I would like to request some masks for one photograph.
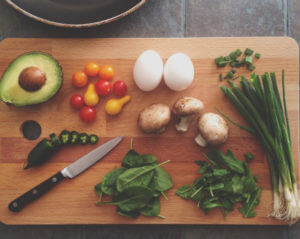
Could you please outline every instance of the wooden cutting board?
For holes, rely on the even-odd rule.
[[[192,202],[184,200],[175,195],[176,188],[186,183],[191,184],[197,175],[198,168],[193,162],[198,159],[202,159],[201,152],[207,151],[197,147],[193,140],[195,133],[195,122],[186,134],[177,134],[172,124],[163,135],[145,135],[138,130],[136,122],[139,111],[149,104],[157,102],[165,103],[171,106],[180,96],[192,96],[200,98],[205,104],[205,112],[215,112],[214,107],[217,107],[240,123],[245,123],[218,87],[226,83],[218,80],[219,73],[229,69],[217,69],[213,59],[220,55],[226,55],[238,48],[244,50],[247,46],[262,54],[261,60],[255,60],[257,74],[275,71],[280,80],[281,68],[286,70],[286,80],[287,100],[291,127],[294,157],[299,181],[298,147],[299,111],[298,68],[299,64],[297,43],[293,39],[284,37],[262,38],[195,38],[173,39],[6,39],[0,45],[0,72],[3,73],[9,62],[22,53],[29,51],[43,51],[52,54],[61,64],[64,74],[64,83],[60,92],[50,101],[41,105],[21,108],[9,107],[0,102],[0,221],[6,224],[258,224],[286,224],[268,217],[272,209],[272,195],[268,168],[264,152],[254,137],[230,124],[230,139],[219,148],[224,151],[230,149],[241,159],[246,152],[252,152],[256,157],[251,166],[253,173],[259,175],[259,184],[263,189],[260,204],[256,210],[258,214],[255,218],[246,219],[236,210],[224,218],[219,210],[214,210],[207,216]],[[107,172],[120,165],[121,160],[128,150],[130,137],[134,137],[134,148],[141,153],[152,153],[158,156],[160,162],[168,159],[172,162],[163,166],[173,175],[174,187],[166,193],[170,200],[161,199],[162,204],[161,213],[166,219],[140,217],[136,219],[123,218],[117,214],[114,206],[102,206],[97,208],[94,204],[97,199],[93,188]],[[8,203],[16,197],[35,186],[97,146],[77,146],[61,149],[51,160],[41,167],[23,170],[22,163],[31,149],[40,139],[30,141],[21,136],[20,125],[27,120],[36,120],[42,127],[41,139],[53,132],[59,133],[62,129],[75,130],[80,132],[95,133],[100,136],[99,145],[115,136],[124,135],[125,138],[118,147],[101,161],[79,176],[71,180],[66,180],[35,202],[29,205],[19,213],[11,213],[7,207]],[[115,80],[123,80],[127,83],[132,100],[117,117],[107,116],[104,112],[104,104],[108,98],[101,99],[97,109],[97,121],[92,124],[85,124],[79,120],[77,111],[70,109],[69,99],[72,94],[85,92],[72,87],[71,75],[90,61],[94,61],[100,64],[112,64],[116,73]],[[154,92],[146,93],[139,90],[133,82],[132,72],[135,61],[141,52],[148,49],[157,50],[165,61],[172,53],[183,52],[190,56],[195,66],[195,79],[191,87],[181,92],[173,92],[162,83]],[[250,75],[246,69],[238,69],[239,74]]]

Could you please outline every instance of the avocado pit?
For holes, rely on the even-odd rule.
[[[35,67],[28,67],[24,69],[19,76],[19,85],[26,91],[32,92],[35,91],[39,90],[45,83],[46,81],[46,77],[45,73],[40,70],[39,68]]]

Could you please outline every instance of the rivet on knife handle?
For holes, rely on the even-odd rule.
[[[65,178],[64,177],[61,172],[59,172],[54,175],[45,181],[24,194],[11,202],[8,207],[10,211],[17,212],[21,211],[23,207],[24,207],[31,202],[40,197],[44,194],[50,190],[61,181]]]

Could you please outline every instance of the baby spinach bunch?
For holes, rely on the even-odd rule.
[[[177,195],[185,199],[190,199],[196,202],[198,207],[202,209],[207,215],[212,208],[219,208],[225,216],[231,211],[234,210],[235,203],[241,203],[239,210],[245,218],[257,216],[254,208],[260,203],[260,194],[262,189],[257,187],[257,176],[253,176],[248,166],[248,162],[254,157],[251,153],[245,154],[246,161],[244,162],[237,159],[229,149],[225,156],[220,150],[212,149],[205,156],[208,161],[196,161],[195,163],[201,167],[198,172],[201,176],[195,180],[191,186],[187,185],[187,184],[179,188],[176,192]]]
[[[100,183],[95,186],[96,193],[99,197],[99,201],[95,205],[109,204],[117,206],[117,211],[120,215],[129,217],[136,218],[141,214],[145,216],[153,216],[164,217],[159,215],[160,209],[160,203],[159,196],[162,195],[167,199],[164,192],[170,189],[173,185],[172,179],[168,172],[164,170],[161,166],[171,161],[169,160],[158,164],[157,159],[153,154],[147,154],[141,155],[131,148],[123,159],[121,168],[116,167],[114,170],[105,175]],[[103,196],[111,196],[113,201],[102,201]]]

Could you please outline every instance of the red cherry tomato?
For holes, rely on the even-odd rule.
[[[79,115],[82,121],[89,123],[94,121],[96,118],[96,112],[95,108],[87,106],[85,106],[81,108],[79,112]]]
[[[70,103],[71,107],[75,108],[76,109],[80,109],[84,104],[84,100],[82,96],[78,94],[74,94],[70,99]]]
[[[119,80],[120,81],[116,81],[113,85],[113,91],[114,95],[119,96],[124,96],[126,94],[127,90],[127,86],[123,81]]]
[[[104,80],[100,80],[96,83],[95,88],[97,93],[101,96],[105,96],[109,94],[111,90],[112,86],[111,88],[111,83],[108,81]]]

